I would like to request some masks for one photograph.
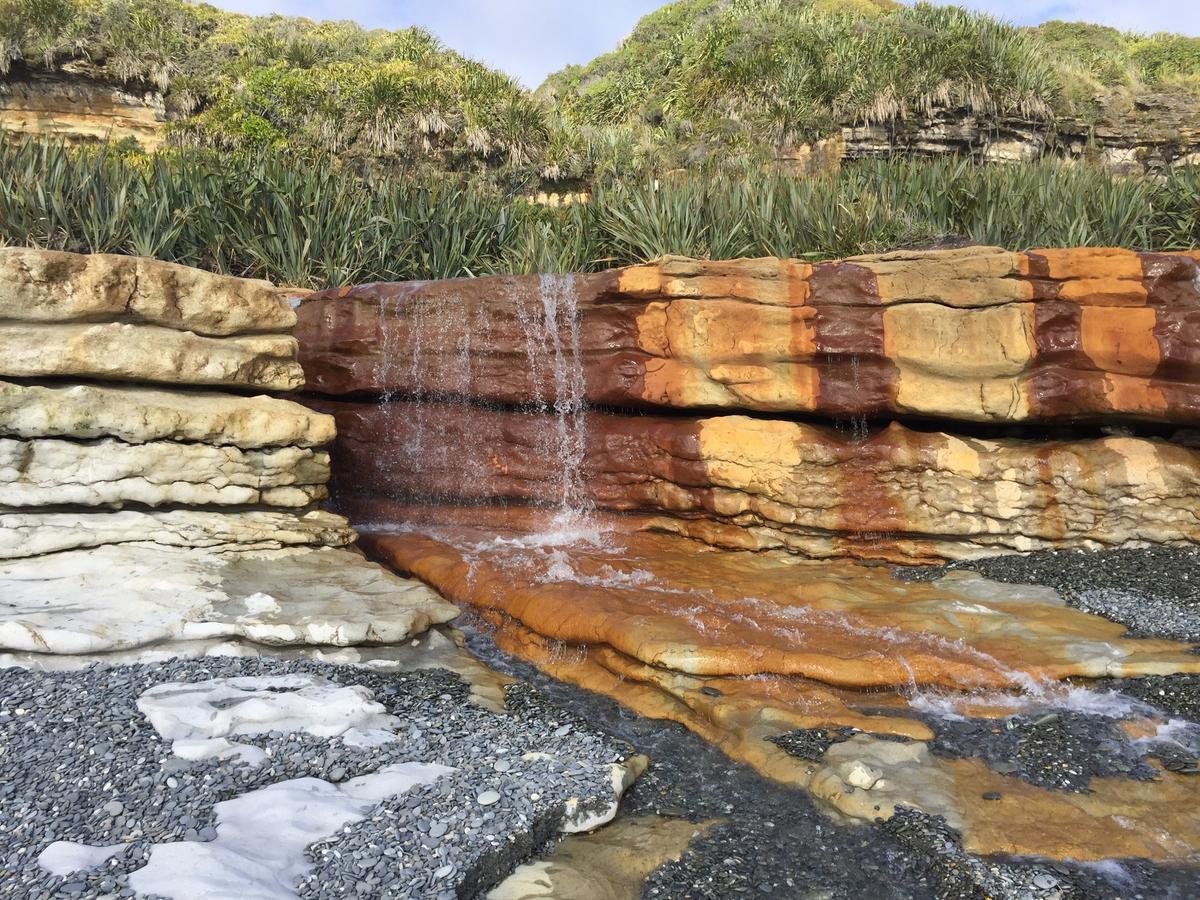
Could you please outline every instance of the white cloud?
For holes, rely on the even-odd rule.
[[[988,13],[1021,24],[1035,24],[1054,19],[1091,22],[1138,32],[1171,31],[1200,36],[1200,4],[1183,0],[1081,0],[996,0],[958,0],[958,5]]]
[[[388,2],[384,0],[215,0],[224,8],[260,15],[273,12],[322,19],[352,19],[368,27],[398,28],[415,24],[428,28],[450,48],[510,73],[530,87],[536,87],[547,74],[571,63],[583,63],[617,45],[641,16],[662,4],[661,0],[442,0]],[[1149,32],[1164,30],[1200,35],[1200,3],[1181,0],[972,0],[960,0],[958,4],[1022,24],[1034,24],[1051,19],[1090,21],[1130,30]]]

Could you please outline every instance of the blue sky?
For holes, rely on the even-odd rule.
[[[220,7],[254,14],[279,13],[322,19],[352,19],[368,27],[398,28],[417,23],[433,32],[449,47],[512,74],[533,88],[548,74],[570,63],[582,63],[616,46],[642,15],[663,4],[661,0],[438,0],[419,2],[404,0],[210,0]],[[1200,2],[1190,0],[963,0],[958,5],[989,12],[1020,24],[1033,24],[1050,19],[1084,20],[1145,32],[1168,30],[1200,36]]]

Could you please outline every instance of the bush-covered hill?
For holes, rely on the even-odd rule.
[[[154,88],[165,93],[181,139],[219,148],[312,150],[460,171],[514,167],[555,175],[553,154],[559,140],[550,111],[511,78],[442,47],[434,37],[417,27],[398,31],[366,30],[351,22],[321,22],[278,16],[248,17],[181,0],[0,0],[0,69],[9,72],[67,71],[112,83]]]
[[[1145,90],[1200,93],[1200,39],[1166,34],[1138,36],[1095,25],[1052,22],[1035,29],[1019,28],[951,6],[903,5],[884,0],[681,0],[647,15],[616,51],[550,76],[540,91],[555,100],[569,122],[584,125],[618,123],[653,134],[660,142],[686,151],[680,162],[733,151],[769,151],[833,132],[837,127],[910,118],[936,107],[955,107],[986,115],[1008,115],[1037,120],[1059,115],[1093,117]]]
[[[522,191],[537,183],[563,191],[617,174],[663,172],[709,160],[760,163],[788,148],[851,124],[912,120],[941,106],[1039,121],[1066,114],[1087,119],[1134,107],[1138,95],[1150,91],[1181,96],[1200,95],[1200,39],[1169,35],[1137,36],[1102,27],[1057,22],[1025,30],[953,7],[900,5],[890,0],[678,0],[646,16],[618,50],[552,76],[533,94],[504,74],[464,58],[421,29],[366,30],[351,22],[318,22],[281,16],[249,17],[182,0],[0,0],[0,79],[49,72],[164,92],[175,142],[225,150],[295,152],[369,161],[374,168],[481,174]]]

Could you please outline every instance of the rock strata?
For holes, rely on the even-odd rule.
[[[15,247],[0,249],[0,320],[12,322],[73,323],[119,322],[162,326],[209,336],[290,332],[297,320],[283,293],[266,281],[237,278],[152,259],[108,254],[87,255]]]
[[[0,377],[29,378],[58,377],[161,384],[211,386],[286,391],[302,386],[304,374],[295,360],[296,340],[284,335],[240,336],[218,339],[156,326],[111,323],[103,324],[0,325]],[[46,347],[55,347],[55,354],[47,354]]]
[[[14,559],[119,544],[130,544],[202,549],[213,553],[263,551],[305,546],[348,546],[357,538],[344,518],[318,509],[301,514],[285,509],[232,510],[190,509],[97,511],[85,509],[66,512],[35,509],[16,511],[0,511],[0,559]]]
[[[334,420],[288,400],[213,390],[215,386],[250,391],[291,389],[303,382],[290,329],[296,318],[283,293],[272,286],[143,259],[10,249],[0,251],[0,374],[16,380],[0,380],[0,644],[9,656],[133,652],[152,644],[237,638],[265,644],[345,647],[401,641],[457,614],[425,587],[395,577],[347,547],[357,538],[345,518],[313,508],[326,495]]]
[[[716,545],[740,549],[786,548],[812,556],[851,556],[912,563],[1051,548],[1097,548],[1200,541],[1200,451],[1159,440],[1115,436],[1076,441],[985,439],[913,430],[894,423],[867,435],[790,421],[728,416],[706,418],[631,416],[590,413],[578,473],[584,497],[601,509],[671,516],[657,525]],[[444,504],[501,501],[540,505],[554,504],[562,491],[556,420],[550,416],[447,404],[326,402],[319,406],[337,417],[339,435],[335,459],[344,493]],[[422,448],[420,465],[399,464],[418,446]]]
[[[327,452],[293,447],[259,450],[164,442],[130,445],[107,439],[88,444],[56,439],[25,441],[0,438],[0,507],[34,507],[61,504],[120,507],[131,502],[151,507],[174,503],[196,506],[264,504],[270,506],[303,507],[324,497],[329,474]]]
[[[334,421],[294,402],[262,396],[248,397],[210,391],[168,390],[129,385],[40,385],[0,381],[0,433],[27,439],[53,437],[88,439],[111,437],[133,445],[162,440],[204,443],[216,446],[232,445],[246,450],[276,446],[319,447],[330,443],[335,435]]]
[[[1014,253],[994,248],[971,247],[952,251],[907,251],[820,263],[773,259],[712,262],[673,258],[548,285],[545,279],[503,277],[416,284],[380,284],[313,295],[300,306],[298,334],[308,390],[333,395],[388,392],[421,396],[458,395],[517,405],[553,396],[555,370],[545,334],[545,291],[568,292],[578,308],[578,323],[557,315],[555,346],[578,345],[588,401],[615,407],[715,408],[842,417],[911,415],[980,422],[1035,422],[1094,419],[1186,423],[1200,415],[1200,275],[1196,257],[1089,248]]]

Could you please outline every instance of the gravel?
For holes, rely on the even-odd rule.
[[[1144,549],[1096,551],[1043,551],[1025,555],[1007,555],[978,560],[957,561],[940,567],[893,569],[901,579],[929,581],[955,570],[973,570],[990,579],[1006,583],[1046,585],[1055,589],[1070,606],[1108,618],[1127,627],[1131,635],[1200,642],[1200,548],[1161,546]]]
[[[798,758],[810,761],[819,761],[832,745],[849,739],[856,731],[851,728],[841,728],[830,731],[823,729],[798,729],[780,736],[767,738],[788,753]]]
[[[1118,777],[1146,781],[1155,779],[1156,771],[1143,760],[1143,755],[1118,728],[1112,719],[1069,712],[1049,712],[1041,714],[1013,716],[1001,719],[929,720],[937,735],[929,747],[935,754],[954,758],[979,757],[994,771],[1012,776],[1041,787],[1085,794],[1093,777]]]
[[[908,853],[924,861],[933,883],[933,892],[939,900],[983,900],[988,897],[1010,900],[1177,900],[1192,900],[1200,894],[1200,875],[1195,868],[1154,864],[1140,860],[1127,860],[1099,865],[979,857],[964,851],[958,834],[942,818],[901,807],[890,820],[878,826],[879,831],[900,843]]]
[[[216,836],[214,804],[276,782],[310,775],[337,783],[397,762],[435,762],[456,767],[456,772],[386,801],[369,816],[308,848],[313,870],[298,889],[301,897],[468,897],[492,885],[556,835],[567,798],[582,797],[585,807],[600,809],[612,803],[610,763],[626,757],[629,749],[547,702],[526,684],[510,688],[510,715],[498,715],[468,703],[468,688],[453,673],[432,669],[394,675],[309,662],[262,659],[205,659],[148,666],[94,667],[73,673],[34,673],[13,668],[0,672],[0,896],[33,900],[65,895],[88,898],[133,895],[125,885],[128,874],[144,864],[153,843],[211,840]],[[402,722],[398,741],[371,748],[349,748],[336,739],[280,733],[238,739],[270,751],[270,760],[259,768],[212,760],[190,763],[178,759],[136,708],[137,697],[154,684],[246,675],[275,675],[307,671],[341,683],[364,685]],[[52,876],[35,863],[39,852],[58,839],[98,846],[126,843],[127,849],[90,873]],[[535,750],[553,758],[526,760],[521,756]],[[474,802],[479,796],[495,797],[485,809]]]

